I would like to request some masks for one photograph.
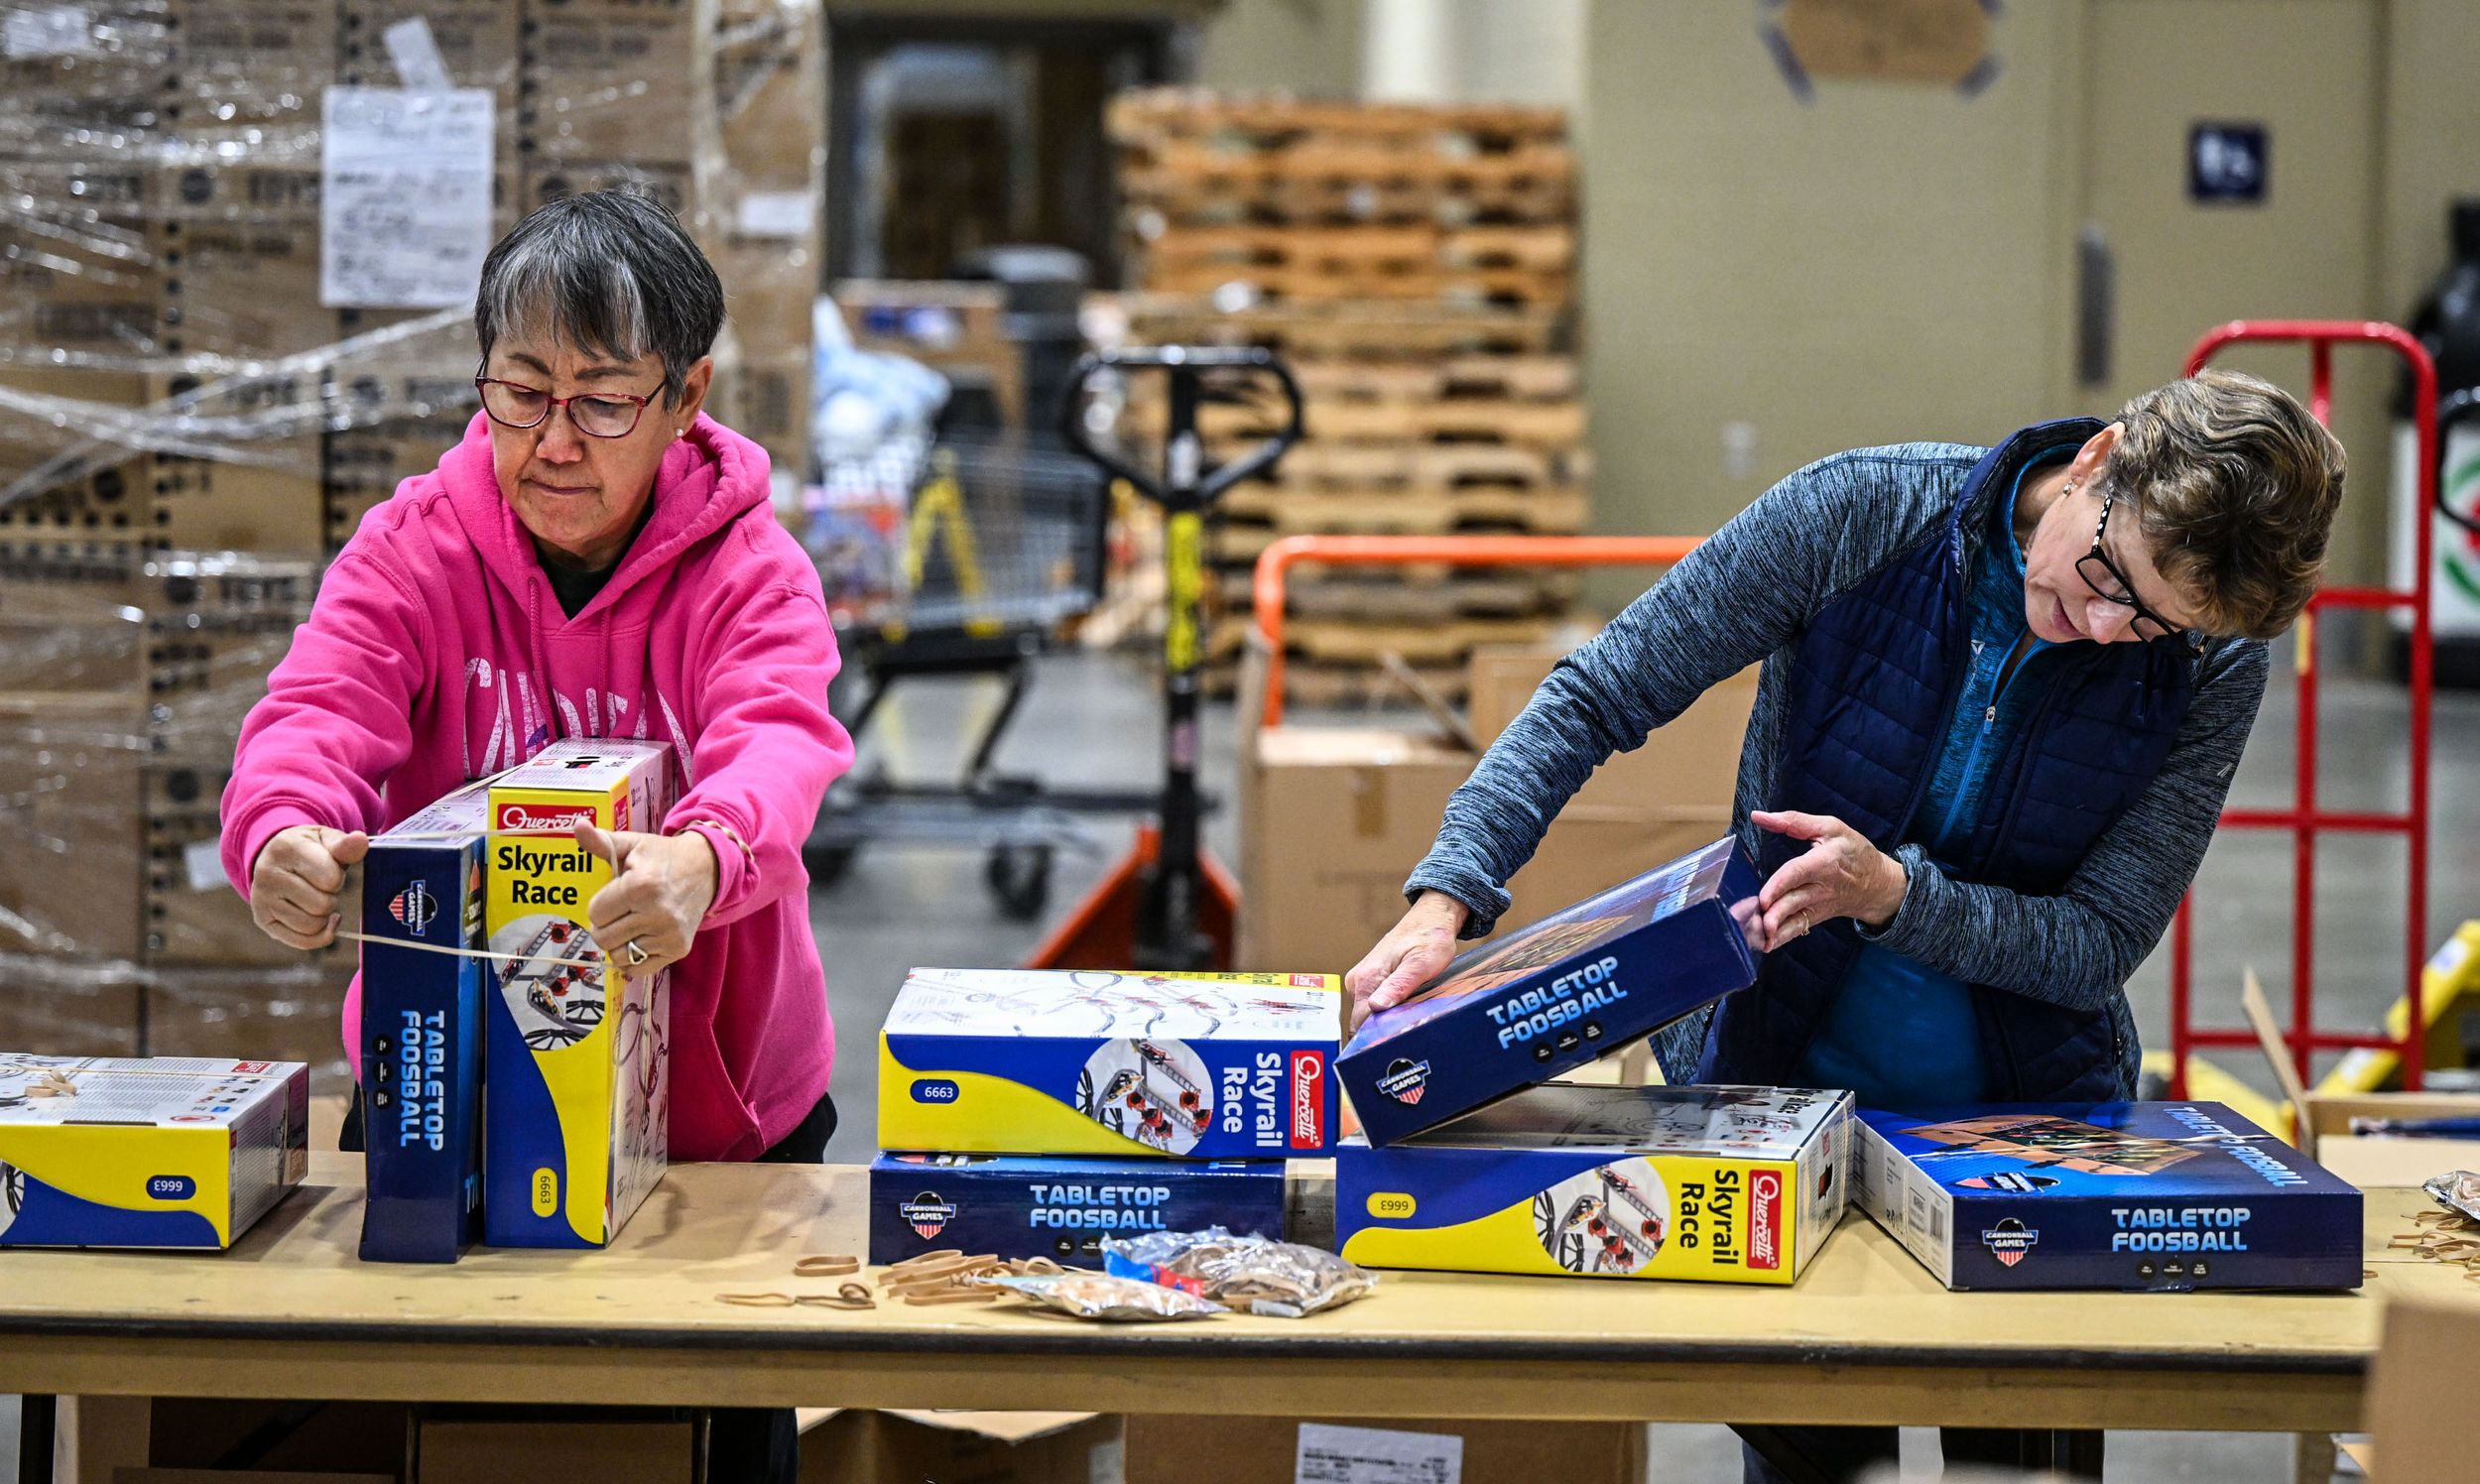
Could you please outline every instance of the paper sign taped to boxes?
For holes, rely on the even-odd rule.
[[[1463,1447],[1461,1436],[1304,1422],[1301,1423],[1294,1484],[1460,1484]]]
[[[493,96],[488,89],[418,90],[409,88],[333,86],[325,89],[322,138],[320,303],[327,308],[438,309],[470,303],[492,238]]]

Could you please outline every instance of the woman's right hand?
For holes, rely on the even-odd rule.
[[[252,869],[250,901],[254,922],[274,940],[296,949],[317,949],[332,943],[337,923],[337,899],[345,880],[346,868],[365,859],[370,838],[361,831],[346,832],[319,825],[298,825],[279,831],[262,849]]]
[[[1469,918],[1469,909],[1453,898],[1435,890],[1423,892],[1395,927],[1346,974],[1345,985],[1352,1000],[1347,1031],[1356,1029],[1371,1013],[1398,1005],[1436,977],[1453,958],[1459,933]]]

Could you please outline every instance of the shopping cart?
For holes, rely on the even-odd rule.
[[[1085,459],[1022,440],[930,442],[896,440],[865,459],[829,465],[806,502],[805,543],[818,566],[846,664],[867,677],[860,699],[844,720],[857,745],[895,684],[922,678],[992,677],[1004,682],[1002,699],[971,741],[960,777],[941,783],[899,783],[883,766],[848,776],[831,789],[804,854],[814,882],[830,886],[846,872],[862,847],[906,842],[984,849],[986,882],[1003,912],[1020,920],[1039,916],[1047,902],[1054,858],[1059,849],[1096,850],[1099,844],[1069,809],[1093,801],[1049,790],[1037,779],[998,772],[994,756],[1030,685],[1033,664],[1070,620],[1092,610],[1101,592],[1109,493],[1104,475]]]

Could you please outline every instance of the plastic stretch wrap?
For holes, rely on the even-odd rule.
[[[802,465],[823,140],[823,21],[814,4],[773,0],[0,0],[0,1045],[84,1053],[217,1054],[310,1060],[328,1082],[342,1066],[336,1016],[351,953],[296,954],[265,938],[220,873],[217,808],[240,725],[310,605],[323,562],[403,480],[431,470],[474,415],[471,281],[483,251],[529,207],[563,192],[632,181],[671,204],[716,259],[735,322],[718,348],[717,414]],[[758,410],[780,404],[791,441],[769,434]],[[742,369],[795,368],[772,385]]]

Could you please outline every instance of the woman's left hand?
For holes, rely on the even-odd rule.
[[[691,829],[674,837],[629,831],[608,831],[583,823],[575,830],[576,843],[613,866],[616,875],[586,904],[590,928],[607,960],[627,977],[655,973],[685,956],[717,889],[717,861],[704,835]]]
[[[1871,928],[1883,928],[1900,909],[1909,880],[1902,862],[1880,850],[1861,833],[1834,817],[1790,811],[1756,811],[1751,819],[1764,830],[1810,842],[1807,850],[1776,872],[1760,891],[1754,934],[1761,949],[1782,947],[1832,919],[1850,917]]]

